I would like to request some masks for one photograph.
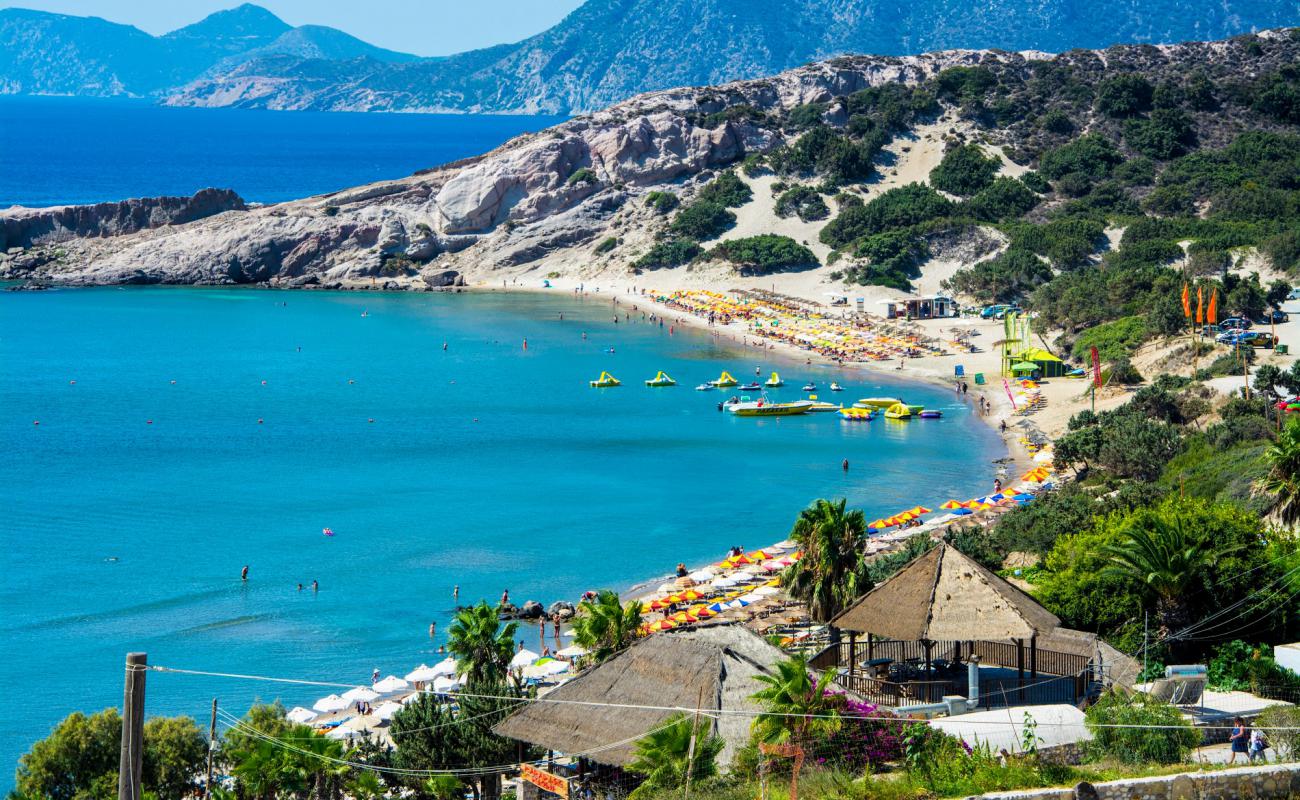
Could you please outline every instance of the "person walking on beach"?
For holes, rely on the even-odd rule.
[[[1229,740],[1231,752],[1230,758],[1227,764],[1231,765],[1235,763],[1238,753],[1246,754],[1248,751],[1248,743],[1250,736],[1249,730],[1246,726],[1244,720],[1239,716],[1234,718]]]
[[[249,566],[244,564],[241,571],[241,581],[248,581]]]

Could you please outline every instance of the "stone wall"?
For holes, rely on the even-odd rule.
[[[1237,798],[1253,798],[1257,800],[1300,798],[1300,764],[1291,763],[1206,772],[1184,773],[1175,775],[1125,780],[1095,784],[1082,783],[1074,787],[988,794],[983,798],[1000,798],[1004,800],[1233,800]]]

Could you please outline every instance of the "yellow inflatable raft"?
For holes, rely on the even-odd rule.
[[[615,378],[609,373],[603,371],[598,379],[590,381],[590,386],[597,388],[602,388],[615,387],[621,385],[621,382]]]

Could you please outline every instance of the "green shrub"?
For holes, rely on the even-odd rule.
[[[946,282],[952,291],[970,295],[984,302],[1007,302],[1019,299],[1052,278],[1051,267],[1035,254],[1026,249],[1013,246],[998,257],[979,262],[972,267],[958,271]]]
[[[890,231],[858,240],[854,253],[857,258],[867,260],[868,264],[855,267],[848,272],[854,282],[864,285],[880,285],[905,291],[912,290],[911,280],[919,276],[919,265],[928,257],[929,251],[924,239],[909,231]]]
[[[610,252],[618,245],[619,241],[617,237],[610,236],[606,238],[596,245],[593,251],[596,254],[602,254]]]
[[[972,216],[981,220],[994,222],[1018,218],[1032,209],[1038,204],[1038,197],[1023,183],[1019,180],[1007,177],[998,177],[981,190],[964,205],[964,209]]]
[[[803,185],[798,185],[780,194],[775,203],[775,210],[778,216],[785,217],[796,215],[802,220],[809,221],[824,219],[829,215],[829,209],[819,193],[810,187]]]
[[[1117,358],[1104,376],[1103,380],[1119,385],[1133,385],[1140,384],[1144,379],[1127,357]]]
[[[702,248],[695,242],[683,239],[668,239],[657,243],[644,255],[634,262],[633,266],[639,269],[652,269],[676,267],[689,262],[702,253]]]
[[[326,205],[323,209],[324,215],[330,217],[336,216],[340,210],[338,206],[332,205]]]
[[[1051,191],[1051,184],[1037,171],[1031,170],[1022,174],[1019,178],[1021,182],[1033,191],[1039,194],[1044,194]]]
[[[1234,640],[1225,643],[1216,648],[1208,666],[1208,683],[1211,688],[1223,691],[1247,691],[1262,697],[1290,700],[1300,694],[1300,676],[1277,664],[1271,654],[1269,645],[1252,646],[1240,640]]]
[[[759,275],[794,268],[816,266],[818,262],[812,251],[787,236],[768,234],[764,234],[722,242],[707,253],[709,257],[728,261],[736,265],[743,275]]]
[[[1124,125],[1124,140],[1133,148],[1144,155],[1157,160],[1168,160],[1186,152],[1195,140],[1191,118],[1184,112],[1174,109],[1157,109],[1146,119],[1131,119]]]
[[[734,213],[717,203],[706,201],[697,201],[681,209],[669,226],[671,231],[683,237],[696,240],[707,240],[717,236],[734,226],[736,219]]]
[[[1098,85],[1096,95],[1096,108],[1099,112],[1115,118],[1132,116],[1151,109],[1153,94],[1153,87],[1144,77],[1134,74],[1124,74],[1102,80]]]
[[[646,204],[655,211],[660,214],[666,214],[677,208],[680,202],[678,197],[675,193],[664,191],[651,191],[646,196]]]
[[[740,169],[747,177],[754,178],[759,176],[767,171],[766,159],[764,155],[756,153],[750,153],[743,160]]]
[[[1098,179],[1108,176],[1113,168],[1124,160],[1112,141],[1096,133],[1084,135],[1073,141],[1047,152],[1040,158],[1039,171],[1052,180],[1058,180],[1071,173],[1077,173],[1092,179]]]
[[[1292,228],[1269,238],[1262,243],[1260,249],[1268,258],[1274,268],[1281,271],[1292,272],[1300,269],[1300,229]]]
[[[1157,763],[1170,764],[1186,761],[1195,747],[1200,743],[1201,736],[1176,708],[1146,694],[1109,691],[1086,711],[1085,723],[1095,738],[1086,746],[1091,754],[1127,764]],[[1129,725],[1142,727],[1106,727],[1113,725]]]
[[[1000,165],[999,160],[985,155],[983,150],[977,145],[967,144],[957,146],[947,152],[940,163],[930,173],[930,184],[936,189],[963,197],[968,197],[991,185]]]
[[[598,182],[598,178],[595,172],[591,168],[584,167],[577,170],[569,176],[566,182],[569,185],[580,185],[593,184]]]
[[[820,235],[821,241],[833,247],[841,247],[863,237],[908,227],[926,221],[948,216],[954,208],[953,204],[930,187],[918,182],[888,190],[864,205],[845,208],[829,223],[824,227]]]
[[[1048,132],[1059,134],[1067,134],[1073,132],[1075,126],[1066,113],[1059,109],[1053,109],[1039,117],[1038,122],[1039,127]]]
[[[1293,706],[1270,706],[1260,713],[1254,723],[1256,728],[1263,729],[1270,744],[1275,750],[1277,760],[1290,761],[1300,759],[1300,708]]]
[[[722,173],[705,185],[698,193],[697,202],[712,202],[724,207],[739,207],[752,200],[752,190],[732,170]]]
[[[1128,356],[1147,339],[1148,334],[1145,315],[1133,315],[1095,326],[1082,332],[1076,339],[1072,348],[1074,359],[1087,360],[1091,347],[1096,346],[1103,361],[1115,361]]]

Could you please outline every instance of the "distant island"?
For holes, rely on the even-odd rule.
[[[857,53],[892,55],[958,48],[1059,52],[1078,47],[1097,48],[1119,43],[1169,43],[1220,38],[1298,23],[1294,5],[1256,0],[1230,0],[1210,5],[1174,0],[1046,0],[994,0],[976,5],[957,0],[920,0],[907,4],[864,0],[589,0],[557,25],[523,41],[436,58],[422,58],[376,47],[336,29],[310,25],[292,27],[261,7],[245,4],[159,37],[99,18],[70,16],[13,8],[0,10],[0,94],[28,94],[147,97],[172,106],[250,107],[280,110],[582,114],[648,91],[756,78],[834,56]]]

